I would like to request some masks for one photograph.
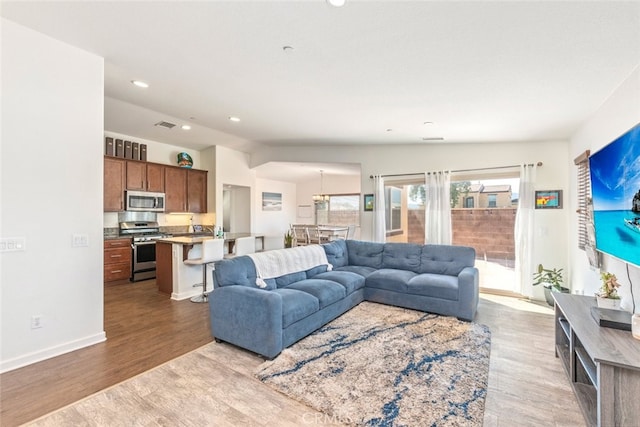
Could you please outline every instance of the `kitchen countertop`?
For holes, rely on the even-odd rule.
[[[210,233],[188,233],[185,235],[174,235],[173,237],[169,237],[157,240],[157,242],[162,243],[166,243],[188,245],[198,244],[206,240],[219,237],[215,237]],[[261,238],[264,236],[261,234],[243,233],[225,233],[224,239],[226,242],[235,241],[236,238],[245,237],[253,235],[257,238]]]

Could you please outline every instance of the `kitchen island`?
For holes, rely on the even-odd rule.
[[[175,300],[182,300],[198,295],[202,292],[201,284],[202,280],[202,267],[184,264],[184,260],[191,258],[200,258],[202,242],[209,239],[218,238],[208,233],[195,233],[191,235],[163,238],[156,241],[156,281],[159,291],[169,295]],[[224,239],[227,253],[232,253],[235,239],[252,235],[256,237],[258,251],[264,247],[264,236],[260,234],[242,233],[225,233]],[[207,275],[208,291],[212,290],[210,276]]]

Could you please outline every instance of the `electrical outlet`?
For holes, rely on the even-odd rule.
[[[31,329],[35,329],[42,328],[43,326],[43,316],[41,315],[33,315],[31,318]]]
[[[73,234],[72,239],[72,247],[88,247],[89,245],[88,239],[88,235],[84,234]]]
[[[11,238],[0,238],[0,252],[6,252],[25,251],[26,248],[25,239],[24,237],[15,237]]]

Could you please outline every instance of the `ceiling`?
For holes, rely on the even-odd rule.
[[[475,1],[380,1],[350,0],[341,8],[329,6],[324,0],[264,1],[87,1],[1,2],[1,16],[105,58],[105,130],[199,150],[216,144],[248,152],[268,145],[347,144],[435,144],[563,140],[569,138],[640,63],[640,2],[589,1],[503,2]],[[163,120],[179,125],[170,130],[153,125]],[[150,88],[142,89],[130,84],[135,79],[147,82]],[[180,130],[182,124],[192,125],[191,131]],[[240,122],[229,121],[230,116],[240,117]]]

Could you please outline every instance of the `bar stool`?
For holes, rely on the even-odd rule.
[[[236,237],[232,254],[225,255],[225,258],[232,258],[256,252],[256,244],[254,236],[248,236],[246,237],[237,238]]]
[[[201,258],[189,259],[184,260],[184,264],[191,265],[202,265],[203,275],[202,289],[202,294],[191,298],[191,302],[204,303],[208,302],[207,285],[207,265],[224,258],[224,239],[217,239],[208,239],[203,241],[202,246],[202,254]],[[193,285],[198,287],[199,284]]]

